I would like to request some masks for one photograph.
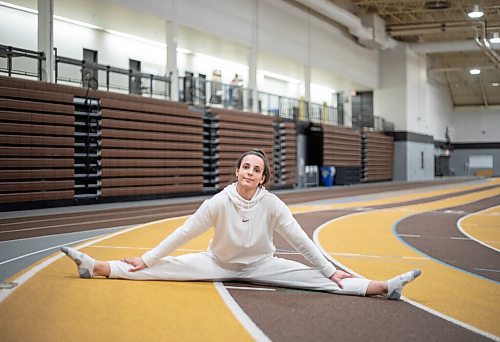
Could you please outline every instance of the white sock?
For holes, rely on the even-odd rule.
[[[93,278],[93,271],[95,260],[89,256],[81,252],[80,252],[68,247],[64,246],[60,250],[73,260],[77,264],[79,274],[81,278]]]
[[[388,291],[387,295],[388,299],[400,299],[402,290],[405,285],[412,281],[416,278],[421,275],[421,270],[416,269],[400,275],[388,280]]]

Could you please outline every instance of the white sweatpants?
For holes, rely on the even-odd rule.
[[[349,278],[342,280],[343,289],[316,269],[294,261],[276,257],[270,257],[242,269],[235,270],[221,267],[207,251],[201,253],[186,254],[176,257],[168,256],[151,266],[137,272],[128,272],[132,265],[119,261],[110,261],[110,278],[115,278],[137,280],[160,280],[183,281],[227,281],[232,280],[276,286],[330,292],[334,293],[365,296],[369,280],[360,278]]]

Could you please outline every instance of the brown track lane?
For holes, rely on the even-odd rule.
[[[145,223],[166,218],[192,214],[201,203],[203,199],[183,200],[178,203],[158,205],[135,205],[131,203],[126,208],[106,209],[96,209],[92,211],[60,214],[52,214],[10,219],[1,219],[2,214],[0,211],[0,241],[40,236],[106,228],[132,225]],[[448,179],[406,183],[375,183],[352,186],[337,186],[326,188],[307,189],[299,191],[279,192],[278,196],[287,204],[301,203],[311,201],[377,193],[387,191],[392,191],[410,189],[427,186],[443,185],[457,183],[463,183],[464,179]]]
[[[366,298],[305,291],[258,291],[229,289],[230,293],[246,313],[269,338],[274,341],[399,341],[403,340],[420,341],[490,341],[485,337],[481,336],[401,301],[390,301],[383,298]],[[350,211],[327,211],[323,212],[296,215],[297,220],[310,237],[318,226],[329,220],[350,213]],[[284,241],[277,238],[275,242],[278,249],[291,249]],[[305,262],[301,256],[294,255],[290,258],[287,254],[287,258]],[[230,282],[225,285],[238,285]]]
[[[457,221],[461,218],[471,213],[483,210],[500,204],[500,196],[496,196],[469,204],[438,211],[424,213],[406,218],[397,224],[396,230],[398,234],[420,235],[415,237],[400,236],[406,243],[423,252],[429,256],[438,260],[471,273],[476,274],[495,281],[500,282],[500,272],[483,271],[484,269],[493,270],[500,270],[500,259],[497,252],[480,244],[464,235],[457,229]],[[462,239],[450,239],[453,237],[464,238]]]

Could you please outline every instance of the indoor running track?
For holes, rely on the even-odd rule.
[[[465,341],[500,340],[499,307],[500,182],[497,178],[479,181],[393,192],[379,193],[375,196],[360,196],[341,201],[325,200],[291,206],[296,218],[315,242],[335,264],[357,275],[369,278],[385,279],[414,268],[422,269],[423,275],[405,289],[403,301],[390,301],[380,298],[365,298],[236,283],[165,282],[159,281],[142,282],[100,279],[79,279],[73,262],[56,253],[10,277],[5,283],[17,283],[16,287],[0,290],[0,337],[2,341],[114,340],[125,341],[149,340],[160,341],[224,340],[301,341],[315,340],[378,341]],[[81,244],[82,250],[100,259],[116,259],[126,256],[140,255],[155,245],[185,220],[185,216],[165,219],[120,230]],[[184,246],[177,254],[205,250],[211,235],[210,231]],[[275,240],[279,256],[306,262],[278,236]]]

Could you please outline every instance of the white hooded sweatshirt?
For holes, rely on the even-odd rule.
[[[145,253],[142,257],[146,265],[150,266],[171,253],[192,239],[214,226],[214,234],[209,246],[208,250],[217,263],[225,268],[237,270],[246,268],[264,259],[272,256],[276,249],[273,243],[273,231],[277,231],[281,235],[300,253],[328,278],[335,272],[335,268],[322,254],[293,217],[286,205],[275,195],[269,192],[264,188],[258,188],[251,200],[247,200],[240,196],[236,190],[235,182],[210,199],[203,202],[199,209],[180,227],[153,249]]]

